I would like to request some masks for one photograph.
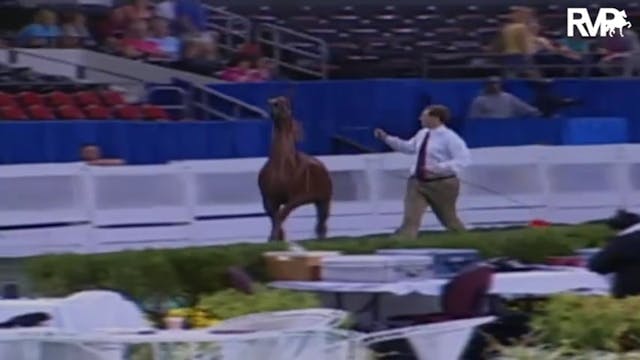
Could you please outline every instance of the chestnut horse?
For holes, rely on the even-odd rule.
[[[332,181],[328,171],[324,164],[317,159],[301,152],[296,149],[296,144],[301,136],[300,126],[293,116],[290,101],[284,97],[278,97],[269,100],[273,125],[272,141],[269,158],[261,170],[258,177],[258,183],[262,196],[264,209],[271,220],[272,230],[268,241],[285,241],[285,234],[283,228],[284,221],[295,208],[308,204],[314,204],[317,212],[317,220],[315,231],[317,238],[322,239],[326,237],[327,231],[327,222],[330,212],[330,204],[333,190]]]

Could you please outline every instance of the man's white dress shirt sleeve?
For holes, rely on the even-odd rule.
[[[387,135],[384,140],[385,143],[395,151],[407,154],[416,154],[417,150],[419,138],[422,131],[421,131],[408,140],[404,140],[398,137]]]
[[[462,171],[464,167],[468,166],[471,162],[471,157],[470,152],[465,142],[457,134],[450,130],[447,135],[447,145],[450,155],[450,159],[437,163],[436,166],[444,172],[459,175]]]

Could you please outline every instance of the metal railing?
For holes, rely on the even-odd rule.
[[[287,28],[267,23],[261,23],[256,26],[256,38],[258,43],[262,44],[271,49],[272,58],[278,66],[295,72],[320,78],[326,78],[328,70],[329,48],[326,42],[320,38]],[[296,45],[301,43],[305,44],[305,50]]]
[[[218,34],[218,48],[230,54],[234,53],[245,43],[251,41],[252,31],[252,25],[250,20],[243,16],[230,12],[226,10],[209,5],[203,5],[209,14],[208,18],[207,27]]]
[[[529,73],[536,73],[540,76],[545,76],[547,72],[554,73],[554,77],[563,75],[557,74],[563,74],[575,77],[587,77],[597,72],[607,76],[620,76],[627,77],[632,76],[634,72],[640,72],[640,67],[636,66],[635,59],[622,57],[611,63],[601,63],[598,59],[600,54],[594,53],[582,54],[583,60],[568,61],[562,60],[559,54],[554,54],[557,58],[549,58],[538,61],[534,58],[530,65],[513,66],[504,63],[505,55],[500,53],[461,53],[431,53],[422,55],[421,68],[423,77],[429,77],[439,71],[465,71],[484,70],[507,76],[512,72]]]
[[[182,118],[187,118],[190,114],[187,95],[187,92],[183,89],[177,86],[159,85],[158,86],[154,86],[147,90],[146,97],[147,102],[151,102],[153,95],[162,92],[173,92],[180,101],[175,104],[154,104],[157,106],[169,111],[174,110],[182,111]]]
[[[218,119],[233,120],[242,116],[243,112],[247,112],[258,117],[268,119],[269,115],[265,110],[211,88],[200,85],[191,84],[187,91],[190,94],[189,99],[191,109],[203,111],[205,115],[204,120]],[[226,113],[218,109],[214,108],[210,105],[212,99],[221,100],[231,105],[232,113]]]

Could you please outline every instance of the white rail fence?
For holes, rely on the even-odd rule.
[[[265,159],[236,159],[232,160],[188,161],[151,166],[91,167],[80,164],[41,164],[0,166],[0,257],[15,257],[54,252],[100,252],[153,247],[177,247],[265,241],[269,231],[269,220],[264,217],[257,182],[257,174]],[[535,217],[557,222],[574,223],[607,217],[617,208],[640,209],[640,145],[625,144],[600,146],[534,146],[472,149],[473,163],[462,175],[463,186],[459,206],[462,220],[471,227],[492,226],[527,222]],[[399,154],[366,155],[322,157],[334,179],[335,194],[330,225],[330,236],[351,236],[390,231],[400,223],[405,182],[412,158]],[[285,226],[290,239],[312,238],[315,216],[313,207],[304,207],[294,212]],[[425,228],[439,228],[434,217],[428,212],[423,223]]]

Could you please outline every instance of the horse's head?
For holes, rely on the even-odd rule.
[[[292,115],[291,104],[288,98],[283,96],[279,96],[271,99],[269,101],[270,108],[273,121],[277,124],[282,124],[282,122],[288,121],[292,120]]]
[[[291,134],[295,140],[301,140],[302,136],[302,130],[299,123],[294,119],[290,100],[284,96],[281,96],[269,99],[271,117],[274,123],[276,131],[282,134]]]

